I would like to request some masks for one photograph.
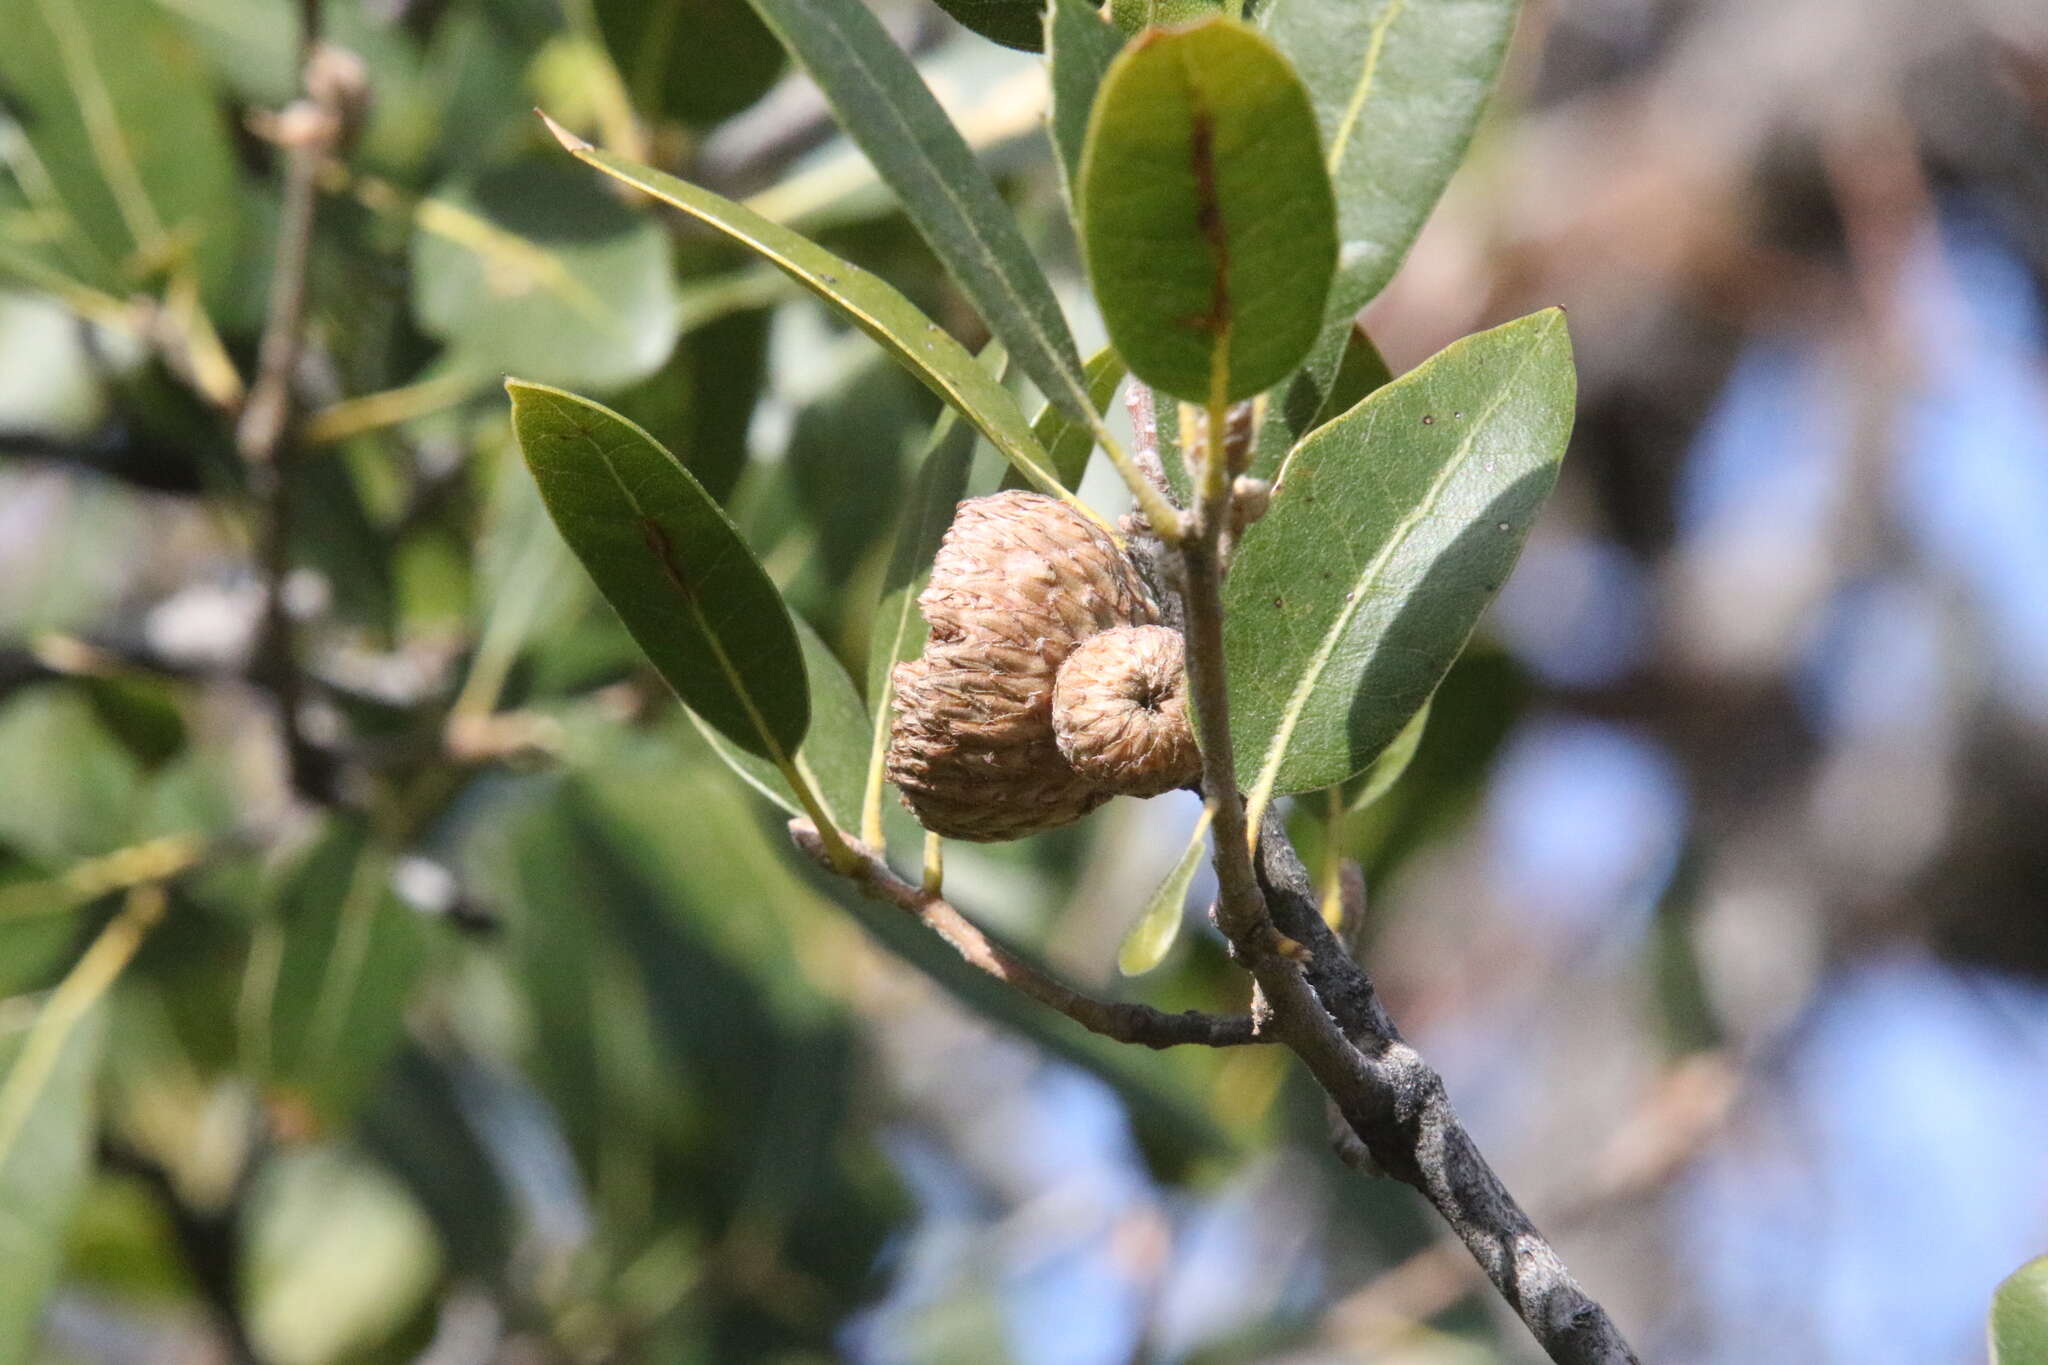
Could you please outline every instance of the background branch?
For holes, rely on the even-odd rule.
[[[293,521],[293,489],[289,466],[297,417],[294,381],[303,349],[309,270],[322,166],[344,143],[353,103],[360,98],[365,78],[357,58],[319,43],[319,0],[302,3],[304,94],[277,117],[272,131],[287,160],[276,252],[271,273],[266,318],[258,349],[258,371],[236,425],[236,447],[246,466],[258,511],[257,562],[267,592],[252,662],[252,675],[275,695],[293,789],[313,801],[333,799],[335,763],[304,731],[302,714],[308,691],[287,594]]]
[[[1159,1049],[1182,1045],[1231,1046],[1270,1041],[1251,1017],[1221,1016],[1194,1011],[1171,1014],[1140,1003],[1103,1001],[1081,993],[1004,949],[945,899],[899,878],[871,849],[849,837],[844,842],[861,859],[850,876],[868,897],[897,906],[934,930],[972,966],[1075,1021],[1088,1030],[1117,1041]],[[798,847],[827,870],[834,870],[819,832],[809,820],[792,820],[790,831]]]

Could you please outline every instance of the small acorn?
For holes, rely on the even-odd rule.
[[[975,841],[1005,841],[1071,823],[1118,794],[1152,796],[1196,781],[1201,759],[1187,717],[1181,636],[1159,624],[1159,611],[1136,568],[1108,534],[1070,504],[1044,495],[1014,491],[963,501],[935,559],[931,580],[918,602],[932,630],[922,658],[897,665],[888,773],[923,826],[945,837]]]

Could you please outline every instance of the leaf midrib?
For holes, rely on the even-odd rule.
[[[1291,694],[1262,764],[1248,803],[1248,825],[1255,832],[1277,782],[1294,731],[1338,645],[1366,600],[1368,588],[1434,509],[1456,473],[1463,468],[1483,430],[1517,386],[1524,371],[1557,323],[1555,316],[1531,336],[1524,351],[1450,459],[1446,461],[1424,499],[1405,515],[1383,547],[1360,572],[1352,589]]]
[[[1357,85],[1333,134],[1327,164],[1329,175],[1335,177],[1348,151],[1348,144],[1362,117],[1375,82],[1377,69],[1388,31],[1406,7],[1407,0],[1390,0],[1381,15],[1374,22],[1368,42],[1367,54]]]
[[[790,756],[773,733],[704,613],[697,593],[678,591],[679,596],[700,632],[710,646],[714,659],[736,698],[769,751],[768,758],[779,768],[790,767]],[[660,521],[648,513],[614,466],[609,453],[590,431],[584,430],[572,421],[578,437],[589,446],[641,522],[659,527]],[[660,552],[670,573],[676,570],[664,550]]]

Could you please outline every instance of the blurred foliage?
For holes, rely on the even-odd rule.
[[[918,926],[792,858],[782,775],[690,723],[556,533],[507,425],[502,375],[591,391],[673,454],[791,608],[820,785],[847,824],[861,819],[885,664],[916,643],[907,601],[944,507],[1038,471],[1111,505],[1072,404],[1104,403],[1121,372],[1086,308],[1072,207],[1091,101],[1125,30],[1215,10],[1206,0],[1058,1],[879,2],[851,40],[910,51],[917,75],[873,86],[825,41],[792,73],[770,25],[739,0],[325,0],[323,36],[361,59],[368,84],[354,146],[321,170],[283,551],[265,556],[265,478],[236,455],[235,413],[259,353],[287,171],[276,116],[298,93],[301,7],[276,0],[0,0],[0,1332],[0,1361],[489,1361],[985,1360],[1082,1356],[1047,1324],[1115,1319],[1103,1336],[1174,1359],[1254,1360],[1341,1344],[1399,1359],[1521,1358],[1456,1276],[1376,1317],[1351,1299],[1433,1238],[1401,1193],[1300,1159],[1325,1145],[1321,1097],[1264,1050],[1127,1055],[995,987]],[[1629,1130],[1627,1084],[1691,1053],[1787,1057],[1838,967],[1921,940],[1981,963],[2042,970],[2039,729],[1974,692],[1918,718],[1954,747],[1955,808],[1909,875],[1874,872],[1911,843],[1888,817],[1843,846],[1802,832],[1855,795],[1913,789],[1920,749],[1828,747],[1799,617],[1763,662],[1719,654],[1693,583],[1761,551],[1696,552],[1680,531],[1685,446],[1747,341],[1827,318],[1830,337],[1898,336],[1861,318],[1872,220],[1854,214],[1860,164],[1787,93],[1704,170],[1649,139],[1633,161],[1600,140],[1661,123],[1627,76],[1686,31],[1666,5],[1612,30],[1570,5],[1530,25],[1515,105],[1570,113],[1481,131],[1475,180],[1443,206],[1427,268],[1368,315],[1392,367],[1350,317],[1391,275],[1472,136],[1513,5],[1266,0],[1254,18],[1304,78],[1326,145],[1353,110],[1361,41],[1386,65],[1337,165],[1339,274],[1306,375],[1274,395],[1258,449],[1267,463],[1462,332],[1564,297],[1586,357],[1580,440],[1544,552],[1596,534],[1675,604],[1646,662],[1574,682],[1517,634],[1526,604],[1449,669],[1405,760],[1291,808],[1302,854],[1330,883],[1353,856],[1372,892],[1363,933],[1400,1015],[1453,1042],[1453,1089],[1534,1168],[1582,1172],[1591,1129]],[[1012,847],[954,850],[947,884],[993,931],[1078,978],[1171,1008],[1241,1009],[1241,980],[1206,925],[1192,811],[1162,799]],[[1560,713],[1594,717],[1675,755],[1690,814],[1669,868],[1632,869],[1647,932],[1554,929],[1528,883],[1483,891],[1526,735]],[[2041,45],[2002,18],[1959,77],[1935,48],[1899,98],[1939,186],[1970,185],[2038,254]],[[825,108],[891,108],[995,188],[946,212],[896,198]],[[1699,1264],[1616,1237],[1602,1274],[1639,1261],[1631,1309],[1700,1335]],[[572,133],[688,180],[694,221],[571,160],[529,112],[540,103]],[[281,754],[277,678],[287,663],[303,683],[292,722],[341,774],[333,791],[299,791]],[[826,245],[794,284],[755,261],[768,226],[797,225]],[[1767,569],[1718,594],[1753,626],[1811,566]],[[1573,1073],[1501,1079],[1500,1044],[1543,1029]],[[1756,203],[1692,213],[1672,164],[1703,185],[1767,183]],[[949,280],[987,222],[1005,223],[993,274]],[[918,842],[891,798],[881,812],[892,858],[914,869]],[[1551,147],[1640,176],[1608,197]],[[1049,9],[1057,69],[1047,95],[1029,49]],[[1987,646],[1944,641],[1943,657],[1988,675]],[[1181,414],[1158,412],[1169,478]],[[1018,373],[973,355],[995,332]],[[1788,76],[1881,64],[1812,59]],[[939,417],[968,392],[976,421]]]

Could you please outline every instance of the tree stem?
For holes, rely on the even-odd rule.
[[[1633,1365],[1637,1358],[1601,1306],[1585,1293],[1494,1173],[1451,1109],[1441,1078],[1399,1035],[1370,982],[1325,923],[1313,888],[1276,815],[1266,813],[1261,841],[1252,838],[1235,774],[1223,640],[1223,537],[1228,528],[1231,483],[1225,452],[1225,411],[1213,402],[1192,530],[1179,544],[1185,570],[1187,666],[1204,759],[1204,789],[1215,817],[1214,861],[1220,890],[1216,918],[1239,960],[1253,975],[1278,1037],[1306,1063],[1374,1164],[1419,1191],[1452,1228],[1548,1354],[1561,1365]],[[1354,1166],[1359,1153],[1344,1143]]]

